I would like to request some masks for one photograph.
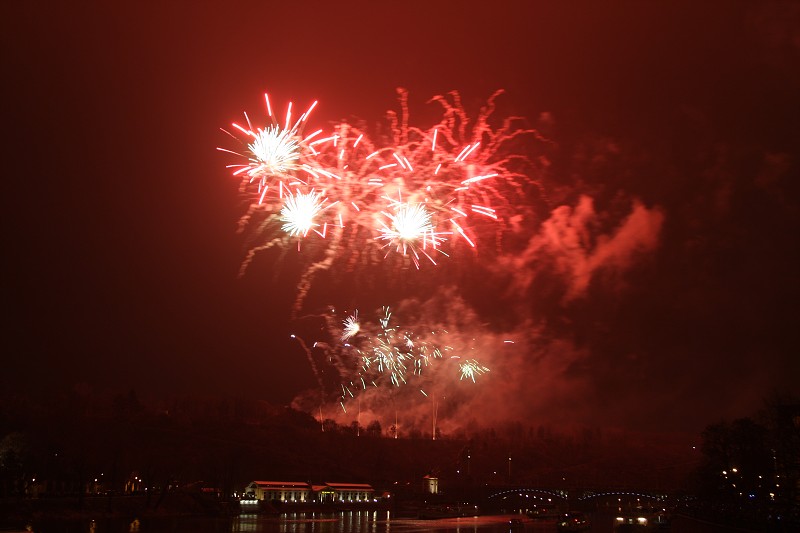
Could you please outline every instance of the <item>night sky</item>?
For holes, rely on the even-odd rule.
[[[384,124],[387,109],[398,109],[396,87],[408,88],[412,122],[426,129],[438,118],[430,97],[457,89],[472,112],[499,88],[498,116],[522,115],[549,140],[530,155],[540,161],[540,192],[528,200],[509,249],[491,249],[419,269],[378,264],[363,272],[327,272],[308,297],[309,314],[334,306],[371,312],[377,305],[423,309],[423,318],[472,336],[492,370],[439,416],[444,425],[517,420],[534,425],[564,422],[647,430],[698,431],[709,423],[753,414],[772,394],[800,394],[798,356],[798,162],[800,144],[800,4],[789,2],[175,2],[4,2],[1,8],[4,136],[3,250],[4,352],[0,383],[6,390],[42,393],[135,390],[144,399],[184,394],[229,395],[294,405],[317,382],[305,354],[288,335],[301,329],[310,342],[315,333],[289,316],[296,292],[297,251],[258,259],[241,279],[237,274],[249,244],[236,227],[248,204],[226,166],[224,128],[243,114],[263,121],[263,92],[282,109],[290,100],[302,108],[319,99],[311,121],[320,128],[342,119]],[[502,348],[502,339],[515,339],[514,349]]]

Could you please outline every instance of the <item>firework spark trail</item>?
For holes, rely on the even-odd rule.
[[[535,130],[522,128],[521,119],[514,117],[506,119],[502,127],[494,131],[487,121],[495,109],[494,100],[502,91],[494,93],[471,127],[457,93],[451,93],[452,101],[439,95],[430,101],[440,103],[445,111],[443,119],[431,129],[425,130],[408,126],[407,92],[399,90],[401,114],[389,113],[392,137],[385,147],[370,151],[367,157],[359,161],[359,154],[347,152],[329,144],[320,146],[320,162],[327,151],[327,160],[349,158],[343,173],[330,183],[329,196],[341,199],[343,206],[354,206],[349,215],[350,223],[364,228],[366,240],[381,234],[381,214],[390,220],[402,210],[415,205],[424,206],[433,226],[448,225],[449,231],[439,233],[438,245],[448,238],[443,235],[451,235],[453,240],[462,239],[471,247],[476,246],[476,226],[486,219],[502,223],[501,215],[513,214],[515,201],[524,198],[530,185],[538,186],[529,173],[522,173],[519,169],[531,170],[530,162],[522,155],[505,155],[506,145],[522,135],[532,135],[537,139],[541,139]],[[363,139],[363,133],[348,126],[351,138]],[[346,132],[337,136],[337,140],[345,140]],[[397,252],[406,253],[408,248],[398,247]]]
[[[280,218],[283,223],[282,229],[291,236],[301,236],[305,237],[311,229],[321,225],[316,221],[319,214],[323,211],[326,200],[321,194],[312,190],[310,193],[300,193],[290,194],[286,199],[280,213]],[[318,233],[324,237],[324,233]]]
[[[394,214],[382,212],[390,221],[389,225],[385,221],[380,221],[381,229],[378,239],[386,242],[384,248],[393,248],[404,256],[410,253],[415,266],[419,268],[419,254],[425,255],[434,265],[435,261],[428,252],[428,247],[435,251],[445,239],[444,233],[436,231],[431,221],[431,215],[422,204],[414,204],[400,203],[396,209]]]
[[[360,325],[358,319],[358,311],[356,310],[353,314],[348,316],[343,322],[343,330],[341,335],[341,339],[344,343],[349,339],[354,336],[358,333],[360,329]]]
[[[234,176],[241,177],[240,190],[245,191],[252,188],[255,183],[258,204],[264,203],[267,193],[276,189],[280,198],[285,187],[303,182],[298,175],[305,158],[310,157],[314,151],[312,138],[318,135],[321,129],[304,138],[302,132],[311,112],[316,105],[316,101],[300,117],[293,125],[291,121],[292,102],[288,104],[285,122],[282,127],[278,122],[277,117],[273,115],[268,95],[265,94],[267,111],[272,123],[264,128],[253,128],[249,117],[245,112],[246,128],[234,122],[231,126],[244,136],[244,140],[225,129],[221,130],[242,145],[237,151],[219,147],[218,150],[235,155],[245,160],[246,162],[228,165]]]
[[[317,366],[311,351],[308,347],[306,343],[301,337],[291,334],[290,337],[298,341],[305,353],[320,388],[320,391],[323,392],[325,388],[323,381],[322,383],[321,375],[318,370]]]
[[[486,226],[499,248],[508,217],[515,215],[532,188],[539,190],[537,167],[527,157],[513,153],[519,139],[528,136],[538,141],[546,141],[534,130],[525,127],[521,118],[509,116],[496,130],[489,124],[500,90],[492,95],[473,122],[469,118],[456,91],[430,100],[443,108],[442,120],[427,130],[410,126],[407,92],[398,88],[400,112],[388,112],[391,136],[378,146],[364,131],[347,123],[339,123],[327,137],[318,130],[304,138],[301,131],[313,106],[292,124],[290,104],[284,125],[280,125],[266,100],[273,126],[254,131],[247,118],[248,128],[236,127],[251,141],[248,154],[230,151],[248,159],[246,163],[232,166],[235,175],[242,176],[242,189],[246,191],[256,182],[256,195],[240,223],[240,231],[250,227],[256,239],[266,241],[250,247],[241,269],[243,273],[260,251],[312,238],[308,228],[287,222],[287,202],[317,194],[317,200],[325,205],[313,213],[314,240],[303,245],[306,268],[301,274],[293,314],[297,316],[317,274],[340,265],[348,272],[386,260],[392,252],[420,269],[420,257],[436,265],[435,256],[448,256],[448,249],[463,243],[473,250],[486,236]]]
[[[499,130],[493,131],[487,120],[494,111],[494,100],[501,92],[494,93],[471,128],[457,93],[451,93],[450,99],[439,96],[430,101],[440,103],[445,111],[443,119],[429,130],[408,127],[407,92],[400,90],[401,115],[389,112],[392,136],[383,148],[377,148],[361,130],[347,124],[340,124],[336,134],[337,146],[329,142],[318,147],[317,164],[331,168],[336,167],[325,193],[339,200],[337,217],[339,227],[329,245],[342,252],[349,270],[358,264],[367,265],[387,257],[388,253],[375,254],[375,249],[363,244],[372,241],[385,250],[407,258],[419,269],[421,255],[435,265],[435,254],[450,255],[442,248],[446,240],[461,241],[475,249],[483,222],[490,222],[499,246],[499,236],[505,227],[504,217],[516,214],[517,202],[524,199],[531,186],[539,190],[539,185],[531,176],[536,171],[525,156],[510,154],[511,142],[526,134],[539,141],[545,141],[535,130],[523,128],[519,118],[508,118]],[[411,238],[403,238],[403,223],[416,220],[417,231],[411,231]],[[331,258],[326,257],[325,270],[333,265]],[[438,230],[439,225],[447,226],[447,231]],[[304,282],[310,282],[310,276],[304,276]]]
[[[357,398],[368,389],[401,388],[413,383],[425,394],[425,389],[440,388],[457,383],[466,377],[475,383],[477,377],[489,371],[487,367],[472,358],[464,360],[460,354],[472,349],[456,336],[451,335],[445,330],[434,330],[423,328],[424,334],[397,326],[389,308],[385,306],[376,323],[357,318],[358,312],[349,313],[343,321],[335,319],[335,311],[324,317],[332,344],[317,342],[314,346],[324,352],[324,361],[335,369],[340,378],[338,400],[344,406],[349,399]]]
[[[292,124],[292,103],[288,103],[284,124],[280,124],[271,107],[269,96],[265,93],[265,105],[271,124],[261,128],[254,128],[249,116],[245,113],[246,127],[232,122],[233,128],[243,135],[244,139],[225,129],[221,129],[241,146],[235,151],[218,146],[217,150],[237,156],[245,162],[227,165],[234,176],[240,178],[240,193],[252,198],[246,213],[239,219],[238,232],[242,233],[248,228],[252,228],[257,240],[267,240],[249,248],[240,268],[240,276],[244,275],[248,267],[259,253],[275,247],[286,248],[292,241],[290,237],[305,236],[315,224],[312,218],[317,215],[316,208],[321,207],[325,200],[312,189],[308,191],[302,189],[308,185],[308,178],[302,172],[306,160],[314,155],[313,139],[319,136],[322,130],[318,130],[304,137],[303,130],[313,109],[318,105],[316,101]],[[299,207],[305,207],[305,220],[298,219]],[[277,232],[279,227],[284,233]]]
[[[475,383],[475,376],[483,374],[489,371],[489,368],[485,367],[475,360],[467,360],[459,364],[461,374],[459,379],[463,379],[465,378],[470,379]]]
[[[302,308],[307,295],[312,285],[313,280],[317,273],[330,269],[338,257],[336,246],[327,246],[324,251],[324,259],[316,261],[309,266],[302,272],[298,283],[296,296],[292,308],[291,315],[293,319],[297,317]],[[339,242],[339,237],[334,237],[335,242]]]

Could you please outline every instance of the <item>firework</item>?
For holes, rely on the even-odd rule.
[[[262,128],[253,128],[249,116],[245,113],[246,127],[232,122],[232,127],[242,135],[243,139],[224,129],[221,130],[237,141],[242,147],[237,151],[219,147],[218,150],[235,155],[245,160],[245,162],[228,165],[234,176],[242,177],[242,189],[246,190],[256,185],[257,204],[262,204],[268,192],[277,190],[278,197],[282,196],[285,187],[290,184],[304,184],[300,172],[303,168],[304,160],[312,156],[314,152],[312,139],[321,133],[321,129],[303,138],[302,131],[315,105],[316,101],[292,124],[292,104],[289,102],[283,126],[278,123],[277,117],[273,115],[268,95],[264,94],[267,112],[272,124]]]
[[[365,268],[395,255],[419,269],[423,261],[435,266],[438,257],[449,257],[459,245],[476,250],[480,241],[490,239],[500,246],[507,219],[518,215],[524,199],[537,184],[538,169],[526,156],[514,153],[522,137],[543,141],[536,131],[525,127],[521,118],[509,116],[497,128],[490,125],[499,91],[492,95],[474,120],[470,120],[456,92],[430,99],[444,110],[440,121],[427,129],[410,126],[407,93],[399,89],[400,113],[389,112],[389,137],[374,141],[366,131],[347,123],[336,124],[329,135],[322,135],[320,129],[307,136],[301,133],[316,102],[293,123],[290,103],[285,118],[280,123],[265,98],[272,125],[254,129],[246,115],[247,127],[232,125],[245,140],[225,131],[244,146],[240,151],[221,149],[245,160],[229,166],[242,180],[242,190],[254,192],[249,209],[240,221],[240,230],[250,228],[258,242],[250,248],[241,269],[243,273],[258,252],[276,246],[284,247],[313,233],[325,238],[303,247],[307,267],[301,272],[293,314],[299,311],[316,274],[340,264],[345,272]]]
[[[314,159],[315,175],[327,177],[326,195],[340,201],[337,219],[341,228],[349,227],[343,240],[374,241],[381,247],[409,257],[419,268],[418,255],[410,252],[424,250],[441,251],[446,239],[455,247],[459,242],[475,249],[484,225],[495,226],[490,235],[505,227],[505,220],[518,212],[515,201],[524,199],[531,187],[538,187],[533,166],[525,156],[511,153],[513,142],[525,134],[541,140],[535,130],[522,127],[522,119],[514,117],[506,119],[501,127],[494,129],[488,123],[495,108],[494,101],[503,91],[495,92],[473,122],[469,120],[457,93],[434,97],[431,101],[441,104],[445,112],[439,123],[426,130],[407,125],[409,114],[406,91],[400,91],[401,114],[389,113],[392,135],[379,147],[362,131],[348,124],[340,124],[335,134],[316,147],[319,152]],[[365,247],[347,247],[348,251]]]
[[[361,321],[356,310],[340,322],[330,317],[326,318],[331,339],[342,340],[331,345],[320,341],[314,345],[324,353],[324,360],[334,365],[340,378],[341,402],[353,397],[359,391],[386,386],[397,388],[413,383],[424,386],[431,386],[438,382],[455,382],[466,377],[475,382],[476,377],[489,371],[488,367],[484,366],[475,359],[462,360],[460,353],[469,352],[471,348],[445,330],[432,330],[424,327],[425,334],[405,328],[395,323],[390,308],[384,307],[376,323]]]
[[[474,360],[467,360],[459,364],[460,372],[460,379],[468,378],[475,382],[475,376],[483,374],[489,371],[489,368],[482,365],[478,362]]]
[[[358,333],[360,329],[360,325],[358,319],[358,311],[355,311],[353,315],[348,316],[343,322],[343,330],[341,334],[341,340],[344,342],[353,337]]]
[[[300,157],[298,140],[291,131],[282,129],[278,126],[270,126],[265,129],[258,129],[256,135],[249,131],[245,133],[254,137],[254,141],[247,146],[254,158],[247,168],[247,174],[252,178],[260,178],[262,181],[269,176],[283,174],[296,167],[296,163]]]
[[[393,247],[404,255],[410,252],[415,265],[419,269],[419,260],[420,254],[426,257],[435,264],[433,257],[428,253],[428,249],[437,250],[440,244],[446,240],[442,232],[436,232],[431,220],[431,215],[424,204],[409,204],[405,203],[397,206],[394,213],[381,212],[389,220],[389,224],[381,221],[381,229],[378,239],[387,242],[384,248]]]
[[[326,202],[322,195],[312,190],[310,193],[300,193],[290,194],[286,199],[280,213],[280,218],[283,223],[282,229],[291,236],[306,236],[310,230],[321,225],[316,220]],[[319,235],[324,236],[324,233],[318,232]]]

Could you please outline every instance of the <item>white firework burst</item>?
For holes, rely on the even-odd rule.
[[[470,359],[459,364],[460,372],[460,381],[465,378],[470,379],[475,383],[475,377],[489,371],[489,368],[482,365],[477,361]]]
[[[316,218],[323,209],[326,200],[321,193],[312,191],[308,193],[296,193],[288,196],[281,211],[280,219],[283,223],[282,228],[287,233],[292,236],[306,236],[309,231],[320,224],[316,222]]]
[[[352,315],[348,316],[343,322],[343,331],[341,337],[342,341],[346,341],[355,336],[359,332],[360,328],[360,324],[358,320],[358,310]]]
[[[423,203],[398,203],[395,208],[395,214],[382,212],[383,215],[389,219],[389,224],[381,220],[378,240],[387,242],[385,246],[394,246],[395,251],[404,255],[410,254],[418,267],[419,254],[425,255],[431,262],[436,263],[428,252],[429,249],[441,252],[438,248],[446,239],[443,235],[450,234],[445,232],[437,232],[434,227],[431,214]]]
[[[283,129],[276,125],[262,129],[258,129],[254,136],[254,141],[247,146],[253,157],[248,173],[252,177],[257,177],[281,174],[299,168],[297,164],[300,158],[300,148],[299,141],[295,131]]]

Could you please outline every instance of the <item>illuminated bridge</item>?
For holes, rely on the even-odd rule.
[[[626,510],[641,507],[662,507],[668,505],[674,496],[664,491],[637,490],[627,489],[586,489],[580,488],[560,489],[523,486],[512,486],[498,487],[485,487],[482,503],[488,507],[519,511],[534,511],[544,508],[601,509]]]

